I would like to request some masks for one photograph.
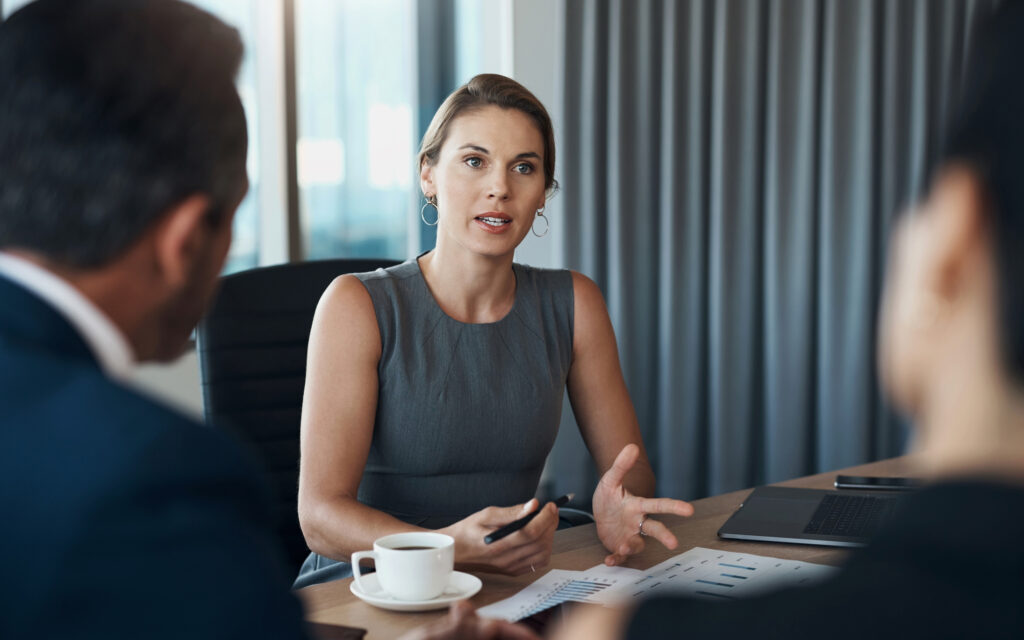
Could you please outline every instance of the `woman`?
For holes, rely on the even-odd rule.
[[[613,565],[644,548],[642,536],[651,536],[673,549],[676,538],[649,514],[691,515],[692,507],[683,501],[641,498],[653,494],[654,480],[620,368],[612,327],[600,292],[591,280],[575,272],[535,269],[512,263],[515,250],[533,227],[546,230],[545,203],[556,187],[554,137],[548,112],[528,90],[502,75],[479,75],[451,95],[439,109],[423,139],[419,158],[424,222],[438,225],[436,248],[402,265],[372,273],[341,276],[327,289],[316,311],[311,334],[302,420],[299,517],[311,553],[295,586],[348,576],[351,568],[341,562],[382,535],[421,528],[438,529],[456,538],[456,567],[518,575],[547,565],[558,518],[554,503],[542,507],[532,498],[557,431],[566,387],[585,441],[603,477],[592,498],[598,533]],[[487,533],[536,509],[541,510],[528,526],[491,545],[482,542]]]
[[[879,368],[892,401],[916,421],[916,472],[931,479],[933,485],[906,499],[897,516],[831,580],[810,590],[781,592],[741,602],[717,604],[674,598],[654,599],[632,612],[609,610],[590,611],[570,623],[558,638],[787,638],[847,638],[1024,638],[1024,394],[1024,138],[1024,88],[1019,65],[1024,58],[1024,3],[1006,2],[972,40],[979,48],[969,71],[965,103],[928,197],[917,211],[904,218],[894,239],[880,323]]]

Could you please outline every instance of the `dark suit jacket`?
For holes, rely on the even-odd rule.
[[[806,590],[791,590],[738,602],[716,603],[668,598],[653,599],[639,608],[629,628],[629,638],[679,638],[828,639],[875,640],[880,638],[921,639],[955,638],[959,639],[1024,638],[1024,489],[985,482],[961,482],[933,487],[909,498],[897,516],[866,547],[852,554],[846,566],[826,583]]]
[[[293,638],[302,636],[301,607],[288,590],[289,583],[270,524],[270,510],[253,466],[222,436],[106,378],[88,348],[72,327],[47,304],[20,286],[0,277],[0,638]]]

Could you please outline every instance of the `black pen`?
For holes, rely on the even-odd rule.
[[[489,534],[484,539],[485,544],[490,544],[505,537],[510,534],[524,527],[538,514],[542,507],[538,505],[538,508],[526,515],[503,526]],[[554,502],[557,508],[565,505],[574,497],[574,493],[569,493],[558,498]]]

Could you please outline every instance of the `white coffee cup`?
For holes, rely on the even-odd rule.
[[[430,600],[442,594],[452,575],[454,562],[454,539],[448,535],[430,532],[411,532],[390,535],[375,540],[373,551],[362,551],[352,554],[351,561],[355,581],[361,591],[367,592],[359,564],[360,559],[371,558],[375,559],[376,573],[381,588],[396,600],[413,601]]]

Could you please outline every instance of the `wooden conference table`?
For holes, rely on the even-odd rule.
[[[718,529],[752,491],[747,489],[694,501],[695,513],[692,517],[659,516],[672,530],[679,540],[678,548],[670,551],[655,541],[649,541],[644,552],[632,557],[625,566],[645,569],[696,546],[833,565],[840,564],[849,551],[837,548],[773,543],[728,541],[717,538]],[[303,588],[297,592],[305,604],[307,620],[367,629],[367,639],[394,638],[404,632],[432,621],[445,614],[445,610],[417,613],[394,612],[377,608],[362,602],[349,591],[350,579]],[[556,532],[549,567],[518,577],[511,577],[480,573],[484,588],[469,601],[477,608],[511,596],[551,569],[583,570],[603,562],[606,552],[597,537],[594,525],[586,525]],[[913,475],[911,463],[907,457],[900,457],[782,482],[777,485],[813,488],[831,488],[836,474],[890,476]]]

